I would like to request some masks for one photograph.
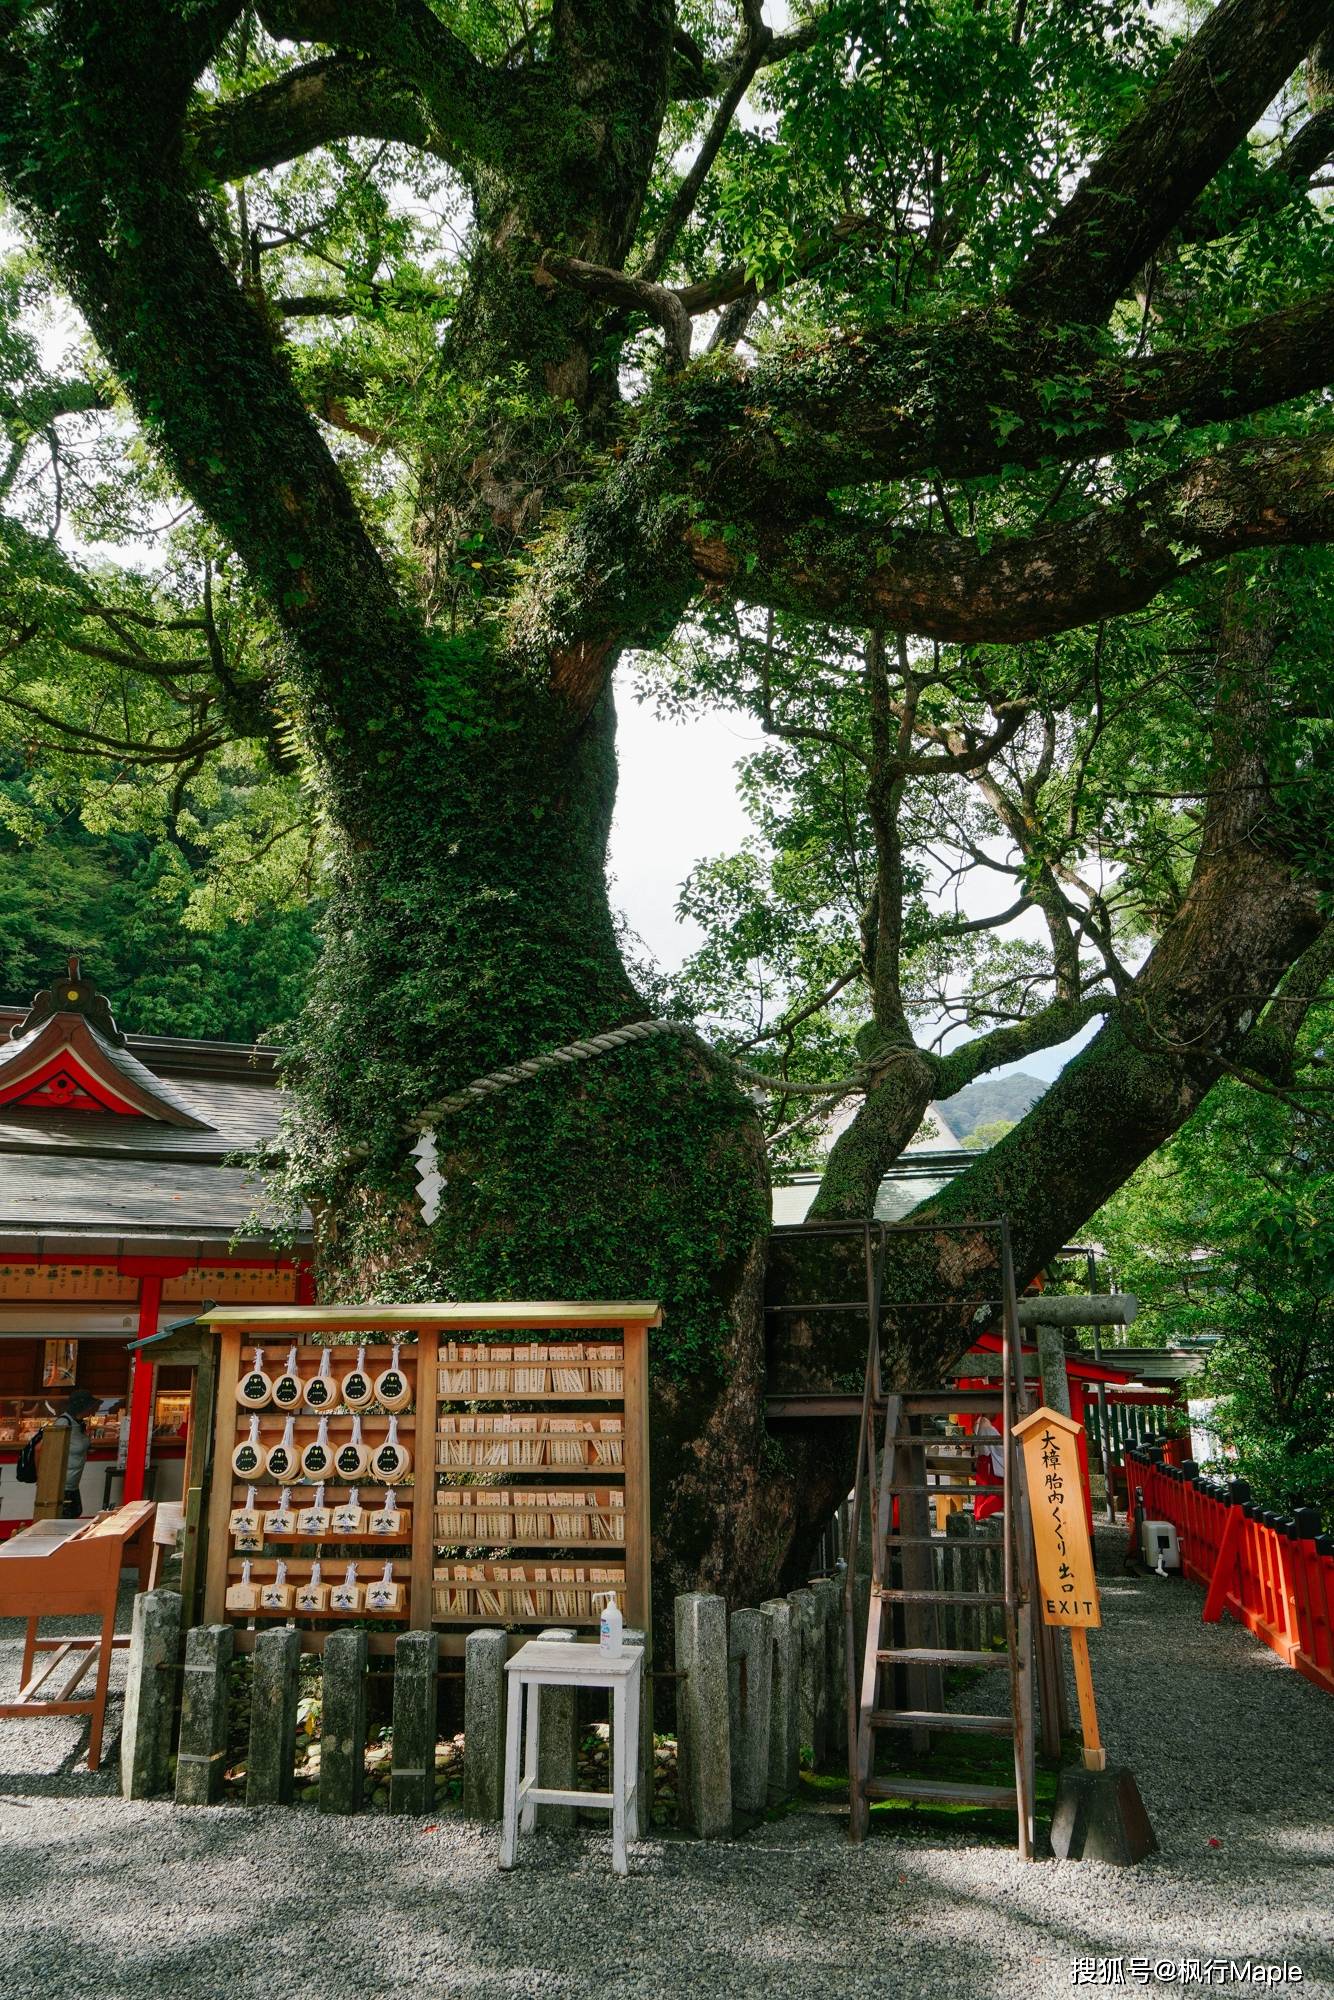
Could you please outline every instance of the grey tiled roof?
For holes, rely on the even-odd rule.
[[[0,1154],[0,1240],[18,1233],[96,1232],[100,1235],[169,1234],[225,1240],[241,1229],[264,1196],[259,1180],[242,1169],[167,1159],[157,1162],[108,1158]],[[266,1207],[265,1219],[270,1225],[277,1219]]]

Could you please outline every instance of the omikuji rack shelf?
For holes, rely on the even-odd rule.
[[[460,1654],[469,1626],[504,1624],[521,1632],[550,1624],[595,1627],[599,1591],[616,1589],[627,1625],[650,1630],[647,1334],[662,1321],[655,1302],[542,1302],[411,1306],[218,1308],[202,1317],[219,1335],[217,1418],[208,1520],[205,1616],[210,1622],[244,1617],[223,1610],[227,1583],[239,1577],[242,1558],[232,1551],[227,1520],[247,1489],[230,1468],[233,1447],[248,1431],[250,1413],[236,1403],[236,1388],[255,1344],[265,1349],[267,1372],[278,1375],[294,1342],[302,1375],[317,1372],[322,1348],[332,1345],[335,1382],[365,1343],[367,1372],[377,1374],[389,1361],[391,1339],[401,1340],[401,1369],[414,1388],[411,1413],[398,1419],[399,1439],[413,1451],[413,1474],[395,1490],[411,1546],[365,1534],[353,1545],[339,1535],[270,1537],[251,1559],[254,1581],[271,1575],[278,1555],[288,1562],[287,1580],[300,1583],[320,1555],[326,1583],[339,1580],[345,1559],[356,1560],[361,1583],[378,1576],[387,1558],[408,1590],[399,1629],[439,1627],[445,1653]],[[338,1615],[293,1616],[305,1646],[319,1648]],[[286,1412],[262,1410],[259,1435],[266,1446],[281,1435]],[[362,1412],[362,1437],[370,1446],[386,1433],[388,1417]],[[281,1488],[255,1481],[260,1511],[276,1510]],[[294,1426],[298,1447],[315,1434],[318,1418],[303,1412]],[[304,1481],[291,1488],[293,1513],[311,1502],[312,1486]],[[368,1511],[387,1489],[367,1478],[360,1497]],[[335,1405],[329,1441],[340,1442],[350,1419]],[[392,1650],[393,1630],[370,1633],[372,1651]],[[347,1496],[346,1483],[326,1484],[326,1503],[332,1507]],[[254,1634],[241,1630],[236,1643],[246,1649]]]

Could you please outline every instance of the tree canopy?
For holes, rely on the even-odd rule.
[[[1295,1039],[1329,981],[1328,714],[1334,27],[1330,0],[1232,0],[1176,13],[1136,0],[801,0],[779,24],[754,0],[265,0],[5,1],[0,59],[0,179],[11,205],[0,392],[5,435],[1,700],[13,741],[37,745],[86,814],[147,814],[190,840],[195,899],[284,896],[314,866],[328,895],[320,970],[301,1021],[288,1175],[320,1211],[328,1286],[660,1295],[669,1305],[656,1395],[670,1538],[690,1574],[759,1575],[827,1495],[810,1452],[762,1436],[765,1145],[791,1160],[804,1113],[839,1090],[857,1109],[830,1156],[816,1211],[857,1219],[933,1098],[1100,1023],[1053,1089],[932,1206],[942,1221],[1010,1215],[1020,1272],[1035,1271],[1228,1075],[1296,1091]],[[740,706],[771,738],[745,774],[757,843],[698,871],[685,895],[708,941],[666,1004],[705,1031],[656,1038],[451,1114],[439,1136],[446,1194],[429,1231],[412,1216],[411,1129],[475,1077],[646,1013],[605,897],[604,858],[614,782],[612,672],[630,655],[655,700]],[[959,1315],[900,1347],[910,1373],[967,1344]],[[776,1083],[759,1118],[724,1057],[744,1050]],[[929,1282],[962,1297],[979,1279],[940,1250]]]

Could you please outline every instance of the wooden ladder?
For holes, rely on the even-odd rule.
[[[1036,1662],[1033,1609],[1032,1540],[1012,1424],[1027,1403],[1007,1228],[994,1224],[1000,1235],[1004,1335],[999,1387],[963,1390],[947,1386],[884,1392],[879,1381],[879,1314],[872,1327],[864,1393],[857,1501],[874,1490],[870,1589],[859,1681],[856,1646],[849,1647],[850,1839],[860,1842],[867,1835],[870,1802],[884,1799],[991,1806],[1017,1813],[1019,1857],[1031,1860],[1034,1848],[1034,1682]],[[949,1459],[927,1462],[931,1446],[948,1442],[929,1421],[955,1412],[991,1417],[1004,1440],[1002,1502],[998,1533],[955,1543],[931,1534],[931,1500],[983,1492],[957,1439],[951,1439],[962,1476],[953,1477]],[[878,1736],[889,1731],[910,1733],[915,1750],[928,1748],[931,1732],[1013,1738],[1014,1784],[944,1782],[875,1772]],[[965,1714],[944,1708],[943,1671],[951,1666],[1008,1672],[1010,1684],[1009,1714]],[[936,1586],[935,1551],[1000,1546],[1004,1587],[986,1591],[943,1590]],[[941,1645],[938,1615],[950,1607],[1003,1606],[1004,1652]],[[908,1705],[895,1703],[895,1675],[901,1669],[907,1684]],[[934,1488],[927,1485],[927,1469],[946,1474]],[[846,1599],[851,1610],[854,1594],[851,1574]]]

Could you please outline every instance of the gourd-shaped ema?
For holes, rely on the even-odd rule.
[[[260,1606],[262,1610],[288,1611],[292,1608],[293,1588],[287,1582],[287,1565],[285,1560],[279,1559],[276,1565],[276,1573],[271,1581],[261,1586],[260,1595]]]
[[[264,1350],[256,1345],[253,1354],[253,1364],[251,1369],[242,1375],[236,1390],[236,1400],[243,1407],[255,1410],[268,1406],[272,1398],[274,1384],[264,1369]]]
[[[365,1606],[367,1612],[394,1613],[402,1607],[402,1585],[393,1580],[393,1561],[386,1561],[382,1575],[368,1584],[365,1591]]]
[[[333,1468],[334,1454],[328,1438],[328,1417],[322,1415],[319,1419],[316,1437],[305,1448],[301,1455],[301,1467],[305,1478],[312,1482],[322,1482],[330,1473]]]
[[[329,1587],[322,1582],[321,1564],[317,1559],[313,1564],[309,1578],[297,1586],[294,1598],[294,1609],[300,1613],[315,1614],[323,1612],[328,1605]]]
[[[400,1365],[401,1342],[395,1340],[392,1345],[390,1365],[376,1378],[374,1389],[375,1399],[384,1410],[391,1413],[399,1412],[405,1409],[411,1400],[411,1390]]]
[[[370,1455],[362,1439],[360,1414],[353,1416],[350,1436],[336,1447],[334,1458],[334,1464],[338,1477],[354,1484],[366,1475]]]
[[[239,1479],[249,1480],[262,1470],[264,1459],[263,1447],[260,1438],[259,1419],[257,1415],[251,1415],[247,1437],[237,1445],[232,1455],[233,1471]]]
[[[357,1564],[349,1561],[343,1581],[333,1587],[330,1594],[330,1609],[341,1612],[357,1612],[362,1608],[363,1591],[357,1580]]]
[[[331,1532],[353,1539],[359,1538],[362,1530],[363,1514],[358,1487],[352,1486],[347,1501],[331,1509]]]
[[[248,1613],[258,1609],[259,1587],[251,1580],[251,1561],[247,1558],[243,1561],[240,1579],[228,1586],[225,1596],[225,1606],[230,1612]]]
[[[297,1368],[298,1347],[294,1343],[289,1350],[285,1367],[282,1373],[275,1381],[273,1387],[273,1402],[276,1407],[286,1410],[294,1410],[301,1407],[303,1400],[303,1384]]]
[[[345,1407],[354,1411],[365,1409],[374,1399],[374,1385],[365,1365],[366,1348],[364,1344],[358,1347],[355,1365],[343,1379],[341,1390],[342,1401]]]
[[[299,1511],[297,1518],[298,1533],[303,1536],[319,1537],[329,1533],[330,1511],[325,1502],[325,1487],[322,1481],[317,1484],[313,1504]]]
[[[412,1462],[410,1450],[398,1441],[397,1416],[390,1416],[387,1436],[373,1450],[371,1456],[371,1472],[373,1477],[387,1485],[396,1484],[407,1477],[411,1470]]]
[[[294,1482],[300,1478],[300,1459],[294,1440],[295,1417],[288,1415],[281,1440],[270,1448],[267,1459],[267,1469],[270,1477],[284,1484]]]
[[[303,1392],[306,1407],[317,1412],[333,1408],[337,1399],[337,1393],[331,1370],[331,1353],[329,1347],[323,1347],[318,1372],[305,1380]]]

